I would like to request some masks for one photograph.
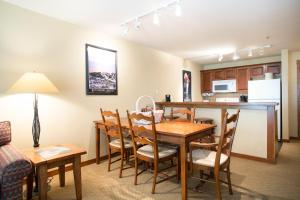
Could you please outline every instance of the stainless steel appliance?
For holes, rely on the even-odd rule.
[[[279,79],[271,79],[269,80],[258,80],[248,81],[248,102],[275,102],[279,104],[274,108],[277,110],[278,130],[278,140],[282,139],[282,128],[281,103],[281,80]]]
[[[236,92],[236,80],[234,79],[232,80],[220,80],[214,81],[212,82],[213,90],[214,93],[229,93]]]

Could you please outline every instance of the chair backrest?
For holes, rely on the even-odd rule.
[[[103,123],[105,128],[105,132],[109,143],[113,138],[117,138],[120,139],[122,147],[124,147],[124,143],[123,139],[122,128],[120,120],[120,118],[118,110],[115,111],[117,112],[107,111],[103,111],[102,108],[100,110],[102,118]]]
[[[11,142],[11,125],[9,121],[2,121],[4,122],[0,122],[0,146],[3,145],[7,144]]]
[[[224,154],[229,157],[228,158],[230,161],[230,157],[235,134],[239,117],[240,110],[238,109],[236,113],[230,116],[229,115],[227,111],[225,114],[224,119],[222,123],[220,141],[219,139],[219,144],[217,150],[216,158],[215,162],[215,166],[219,166],[220,164],[221,153],[222,154]]]
[[[131,134],[134,147],[134,152],[136,155],[137,148],[137,144],[146,145],[151,145],[153,149],[154,154],[154,158],[157,159],[158,157],[157,135],[156,130],[155,121],[154,117],[153,112],[151,112],[151,116],[146,116],[140,113],[134,113],[130,114],[127,110],[127,114],[130,130],[130,134]],[[136,122],[140,120],[142,120],[149,123],[149,125],[143,125],[136,123]]]
[[[184,108],[181,108],[177,109],[171,109],[171,118],[174,118],[174,115],[179,116],[179,118],[175,119],[172,120],[179,121],[189,121],[193,123],[194,123],[195,115],[195,110],[194,108],[190,110],[191,109]]]

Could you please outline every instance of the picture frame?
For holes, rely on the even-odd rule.
[[[183,102],[191,102],[192,100],[192,94],[191,96],[192,86],[191,84],[192,80],[191,71],[183,70],[182,73],[182,80],[183,96]]]
[[[85,44],[86,67],[86,95],[118,95],[118,84],[117,63],[117,51],[115,50],[104,48],[89,44]]]

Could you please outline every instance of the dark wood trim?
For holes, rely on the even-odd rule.
[[[283,142],[289,143],[290,141],[290,139],[282,139]]]
[[[290,140],[300,140],[300,138],[298,137],[290,137]]]
[[[270,159],[258,157],[249,155],[241,154],[232,152],[231,155],[234,157],[236,157],[250,160],[262,162],[274,164],[277,163],[269,160]]]
[[[299,124],[297,124],[298,130],[298,137],[300,140],[300,126],[299,128],[300,120],[300,60],[297,60],[297,115],[298,119],[297,123]]]

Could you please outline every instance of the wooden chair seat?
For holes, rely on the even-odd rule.
[[[192,158],[192,160],[193,164],[202,165],[200,166],[214,167],[215,165],[216,153],[218,152],[204,149],[196,149],[191,152]],[[222,165],[228,160],[228,156],[222,153],[221,154],[220,161],[220,165]],[[189,157],[191,157],[188,154],[188,161],[190,161]]]
[[[123,148],[121,147],[121,143],[120,139],[115,139],[113,140],[109,143],[109,144],[114,147],[117,148]],[[131,139],[125,138],[124,139],[124,148],[128,149],[129,148],[133,148],[133,145]]]
[[[158,144],[158,158],[163,158],[174,155],[175,157],[177,153],[177,147],[169,145],[166,145]],[[137,154],[148,157],[154,159],[154,154],[153,147],[150,145],[144,145],[137,150]]]

